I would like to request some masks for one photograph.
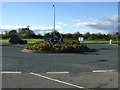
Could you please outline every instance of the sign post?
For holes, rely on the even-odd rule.
[[[55,29],[55,9],[56,9],[55,5],[53,5],[54,11],[54,24],[53,28],[54,26],[53,37],[47,39],[49,43],[63,43],[63,38],[58,38],[58,37],[55,32],[56,32]]]

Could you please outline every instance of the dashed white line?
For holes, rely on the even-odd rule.
[[[30,72],[30,74],[40,77],[50,80],[60,83],[64,84],[78,88],[82,88],[85,89],[85,87],[80,86],[69,83],[55,79],[45,76],[41,75],[36,73]],[[86,90],[87,90],[87,89],[86,88]]]
[[[47,74],[68,74],[70,72],[47,72]]]
[[[10,73],[17,74],[21,74],[23,72],[20,72],[14,71],[15,72],[11,71],[3,71],[0,73],[8,73],[12,74]]]
[[[94,70],[91,72],[115,72],[117,70]]]

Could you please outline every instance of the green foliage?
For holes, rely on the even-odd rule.
[[[33,31],[28,28],[23,28],[19,29],[19,31],[18,36],[22,38],[31,38],[35,35]]]
[[[29,26],[26,27],[28,28],[20,28],[19,27],[18,32],[16,30],[12,30],[8,32],[9,31],[5,31],[0,34],[0,37],[3,39],[7,39],[13,37],[29,38],[34,38],[34,39],[38,38],[39,39],[43,39],[43,37],[46,38],[53,38],[51,37],[61,38],[73,40],[77,40],[79,36],[80,38],[80,36],[84,37],[85,40],[98,40],[102,41],[100,40],[104,41],[102,40],[107,41],[105,40],[109,41],[111,39],[115,41],[115,40],[118,41],[119,41],[120,37],[120,33],[118,32],[112,34],[108,34],[94,33],[90,34],[90,32],[84,33],[86,34],[81,34],[80,32],[70,33],[65,33],[67,34],[60,33],[57,31],[56,30],[49,33],[45,33],[44,36],[40,34],[36,35],[33,31],[29,29]]]
[[[81,43],[77,40],[73,40],[71,41],[69,40],[67,41],[66,42],[61,44],[59,43],[53,44],[55,43],[49,43],[44,41],[40,41],[38,42],[33,44],[29,44],[25,46],[26,49],[33,50],[39,50],[52,51],[76,51],[83,50],[88,47],[85,45],[79,44]]]
[[[59,38],[61,37],[61,35],[58,31],[54,30],[56,31],[52,31],[51,33],[47,33],[43,36],[46,38],[52,37],[50,38],[54,37]]]
[[[71,45],[78,44],[79,46],[80,42],[77,40],[66,40],[65,43],[67,45]]]
[[[84,38],[87,39],[91,36],[89,32],[88,32],[84,34]]]
[[[29,44],[25,46],[26,49],[35,50],[48,50],[49,48],[49,44],[47,42],[41,41],[40,42]]]
[[[58,43],[56,44],[51,44],[51,50],[60,51],[61,51],[61,49],[62,45]]]
[[[8,32],[6,31],[7,32],[3,35],[2,36],[3,40],[5,38],[17,37],[18,35],[16,30],[12,30]]]
[[[17,31],[16,30],[12,30],[8,32],[8,37],[17,37]]]

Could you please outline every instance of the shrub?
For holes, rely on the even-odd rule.
[[[65,44],[70,45],[78,44],[79,46],[80,42],[77,40],[67,40],[65,43]]]
[[[61,50],[61,44],[58,43],[56,44],[51,45],[52,48],[50,49],[54,50],[59,51]]]
[[[81,43],[77,40],[71,40],[73,41],[69,40],[66,40],[66,42],[59,44],[61,43],[55,43],[57,44],[51,43],[49,43],[45,41],[40,41],[33,44],[29,44],[25,46],[26,49],[33,50],[40,50],[49,51],[47,50],[56,51],[77,51],[82,50],[88,47],[85,45],[79,44]]]

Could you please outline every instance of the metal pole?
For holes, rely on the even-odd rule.
[[[55,6],[53,4],[54,10],[54,38],[55,36]]]

